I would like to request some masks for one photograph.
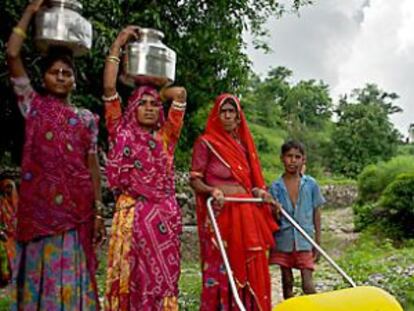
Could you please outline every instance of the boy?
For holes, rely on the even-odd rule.
[[[311,177],[306,175],[302,175],[301,171],[305,162],[305,153],[304,146],[299,142],[291,140],[281,146],[281,160],[284,166],[284,173],[280,178],[273,182],[270,191],[272,195],[282,206],[311,237],[314,237],[316,243],[320,244],[321,232],[321,217],[320,206],[326,202],[321,194],[320,189],[316,181]],[[285,217],[281,216],[279,220],[280,229],[275,235],[276,245],[271,254],[270,259],[270,264],[277,264],[281,267],[283,295],[285,300],[293,296],[293,278],[292,267],[301,270],[302,286],[304,294],[312,294],[316,292],[313,282],[312,275],[314,268],[314,262],[318,260],[318,254],[299,232],[291,225]]]

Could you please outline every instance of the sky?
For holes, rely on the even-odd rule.
[[[269,68],[277,66],[285,66],[293,71],[295,81],[306,79],[320,79],[330,85],[331,93],[335,103],[341,94],[349,94],[352,89],[362,87],[367,83],[375,83],[382,89],[388,92],[396,92],[400,97],[395,103],[403,109],[403,113],[395,114],[391,118],[397,128],[406,136],[410,124],[414,121],[414,0],[315,0],[313,5],[302,8],[299,14],[284,15],[281,19],[270,18],[265,25],[271,34],[267,41],[273,51],[268,55],[249,46],[247,52],[253,64],[253,69],[264,77]],[[247,34],[246,41],[251,41]]]

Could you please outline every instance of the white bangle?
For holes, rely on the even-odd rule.
[[[104,95],[102,96],[102,100],[105,101],[113,101],[119,98],[119,95],[117,91],[114,95],[107,97]]]
[[[186,106],[186,102],[182,103],[181,102],[173,101],[172,103],[172,107],[178,110],[185,110]]]

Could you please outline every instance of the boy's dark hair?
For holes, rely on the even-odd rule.
[[[281,150],[281,154],[282,156],[290,150],[293,149],[298,149],[303,156],[305,155],[305,149],[304,145],[300,142],[295,140],[288,140],[282,145]]]
[[[70,67],[73,71],[76,77],[76,71],[73,56],[73,52],[69,49],[64,47],[58,46],[53,47],[49,48],[47,55],[41,60],[40,65],[41,73],[43,77],[45,74],[52,65],[57,61],[61,61]]]

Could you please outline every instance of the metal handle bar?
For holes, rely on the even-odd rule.
[[[207,207],[210,218],[212,222],[213,228],[215,232],[219,247],[225,266],[229,279],[229,280],[236,303],[239,307],[241,311],[246,311],[240,299],[228,259],[221,237],[221,235],[217,223],[215,219],[213,210],[211,204],[214,198],[210,197],[207,201]],[[281,207],[281,213],[301,234],[329,263],[352,287],[356,287],[356,284],[349,275],[347,275],[343,269],[339,267],[333,259],[313,240],[293,218]],[[229,197],[225,197],[223,201],[228,202],[253,203],[264,203],[265,201],[261,198],[249,198]]]
[[[217,224],[211,204],[214,199],[210,196],[207,200],[207,208],[208,212],[216,237],[218,244],[229,280],[232,291],[233,296],[237,305],[241,311],[246,311],[246,310],[239,296],[232,271],[230,266],[225,248],[222,240],[220,231]]]
[[[280,208],[281,214],[293,225],[310,244],[329,262],[332,267],[336,269],[339,274],[353,287],[356,287],[356,284],[348,274],[346,274],[344,270],[338,266],[334,260],[313,240],[295,220],[281,207]],[[258,203],[262,203],[265,201],[261,198],[244,198],[230,197],[226,197],[224,201],[233,202],[245,202]]]

